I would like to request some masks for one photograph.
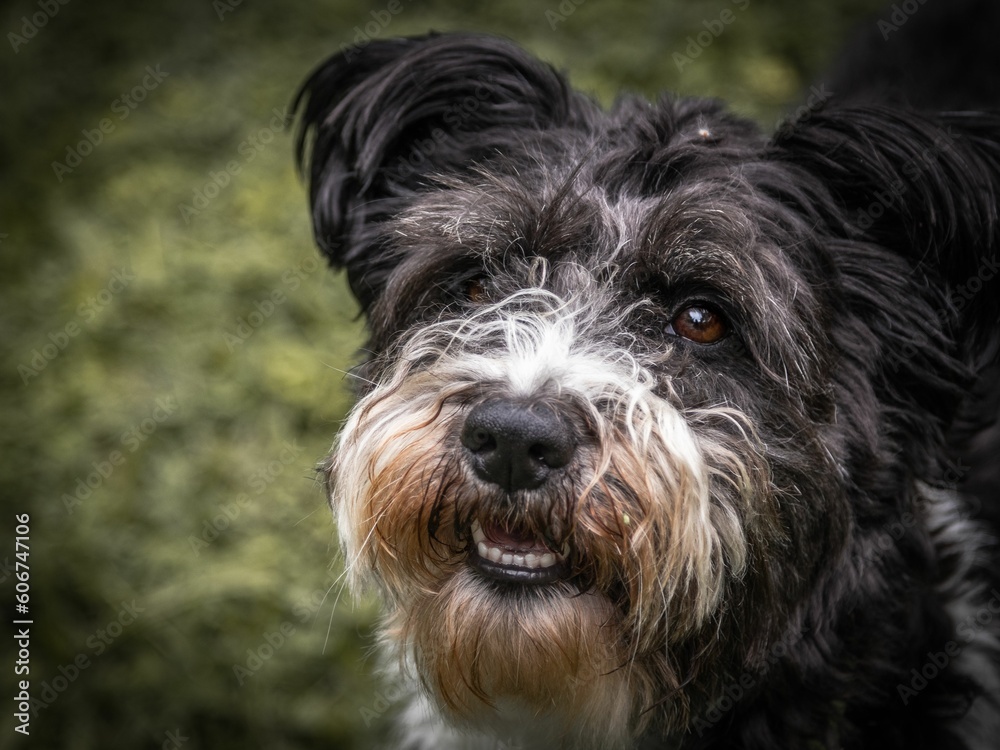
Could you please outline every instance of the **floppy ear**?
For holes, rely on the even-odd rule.
[[[346,267],[351,288],[365,310],[372,304],[394,263],[379,225],[396,214],[436,176],[460,174],[520,146],[525,132],[568,124],[594,105],[571,90],[561,76],[510,42],[485,35],[464,34],[432,35],[421,37],[374,41],[330,57],[314,71],[297,95],[295,109],[302,112],[296,152],[301,170],[308,173],[315,238],[333,267]]]
[[[938,311],[952,337],[973,352],[997,340],[1000,306],[1000,116],[973,111],[927,116],[911,111],[874,107],[855,107],[820,111],[780,128],[772,143],[777,159],[796,165],[819,180],[842,212],[826,229],[842,239],[872,242],[906,259],[917,285],[934,287],[942,310]]]

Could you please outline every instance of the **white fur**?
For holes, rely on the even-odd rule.
[[[330,468],[334,478],[331,502],[336,511],[350,580],[355,588],[377,587],[388,605],[389,619],[413,607],[414,597],[427,597],[426,587],[409,575],[417,567],[423,575],[432,566],[396,559],[372,542],[376,527],[401,498],[424,490],[463,410],[449,399],[475,386],[497,396],[566,398],[588,410],[603,447],[594,453],[593,484],[616,462],[628,466],[628,480],[647,499],[649,523],[631,520],[631,547],[653,544],[658,552],[653,569],[639,568],[644,579],[631,616],[635,647],[663,646],[664,631],[688,632],[701,626],[717,608],[724,575],[739,575],[746,561],[746,543],[737,511],[712,501],[709,476],[721,470],[706,463],[705,449],[670,399],[670,382],[661,382],[636,359],[634,341],[624,336],[608,292],[579,268],[572,287],[582,291],[566,300],[540,288],[524,289],[496,304],[484,306],[465,319],[450,318],[425,327],[401,345],[390,373],[353,410],[340,436]],[[565,717],[498,696],[494,710],[463,717],[501,736],[516,731],[522,747],[622,748],[636,722],[639,684],[609,656],[605,677],[592,679],[578,698],[586,716]],[[445,727],[434,708],[435,697],[418,693],[402,719],[408,728],[406,748],[492,747]],[[387,640],[392,651],[405,662],[413,645]],[[678,611],[674,599],[685,596],[685,607]],[[567,725],[579,727],[567,736]]]

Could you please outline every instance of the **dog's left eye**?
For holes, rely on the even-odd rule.
[[[711,307],[704,304],[699,303],[685,307],[677,313],[667,326],[667,333],[701,344],[710,344],[718,341],[725,336],[728,331],[728,326],[722,315]]]

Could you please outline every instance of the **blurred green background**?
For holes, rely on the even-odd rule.
[[[344,371],[362,342],[362,326],[342,278],[322,267],[312,246],[304,190],[292,165],[292,128],[283,121],[294,90],[315,63],[354,39],[467,28],[506,34],[570,73],[573,83],[607,103],[621,87],[652,94],[662,89],[722,97],[769,128],[800,101],[849,28],[882,3],[870,1],[786,0],[492,2],[402,0],[399,14],[387,14],[388,2],[184,0],[161,4],[38,0],[9,3],[0,15],[3,106],[0,110],[0,335],[5,356],[0,376],[0,490],[3,500],[0,546],[3,627],[14,629],[15,514],[30,513],[32,735],[14,733],[11,636],[4,637],[5,702],[0,747],[70,748],[371,748],[384,733],[392,704],[370,673],[374,602],[354,602],[340,587],[335,530],[312,468],[327,450],[351,399]],[[726,10],[734,15],[722,34],[682,66],[674,58]]]

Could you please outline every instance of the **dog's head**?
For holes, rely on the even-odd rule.
[[[568,87],[561,76],[507,41],[472,34],[372,42],[327,60],[302,89],[300,157],[308,172],[316,238],[334,266],[343,267],[370,325],[369,357],[359,369],[360,397],[327,464],[331,497],[352,582],[375,587],[386,601],[386,634],[433,700],[459,720],[486,721],[498,707],[519,706],[559,717],[609,747],[653,716],[676,728],[718,695],[724,680],[713,663],[756,672],[773,666],[776,643],[791,649],[803,633],[836,647],[833,602],[852,597],[851,618],[865,618],[864,601],[881,595],[865,573],[882,555],[915,554],[928,542],[914,526],[902,541],[889,533],[889,522],[916,507],[918,480],[933,484],[942,475],[943,436],[969,372],[964,350],[987,337],[997,316],[997,150],[982,131],[997,125],[983,116],[957,115],[934,119],[870,108],[814,110],[769,138],[713,101],[623,98],[608,111]]]

